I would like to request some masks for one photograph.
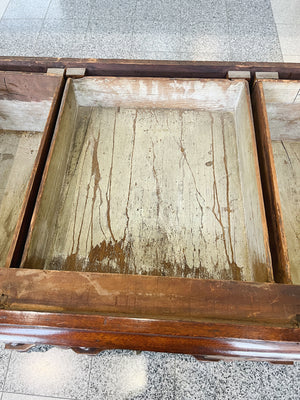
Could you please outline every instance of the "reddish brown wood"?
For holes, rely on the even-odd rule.
[[[1,292],[4,296],[2,308],[16,310],[118,314],[151,318],[167,317],[188,321],[202,319],[237,321],[245,321],[280,324],[277,326],[297,326],[296,314],[300,314],[300,286],[292,285],[282,285],[267,283],[252,283],[233,281],[200,280],[196,279],[148,276],[58,271],[49,271],[25,269],[1,269],[0,274],[0,284]]]
[[[155,351],[182,352],[191,354],[217,356],[219,358],[227,357],[264,359],[265,360],[300,360],[299,343],[295,342],[299,339],[299,329],[291,328],[274,329],[274,327],[263,327],[247,325],[195,322],[186,323],[176,320],[166,320],[88,315],[24,312],[1,310],[0,314],[1,326],[1,340],[11,342],[12,336],[17,342],[26,343],[46,344],[74,347],[85,347],[101,349],[112,349],[116,348]],[[239,336],[241,332],[246,339],[234,338],[231,334]],[[265,338],[262,340],[248,338],[252,335]]]
[[[266,214],[268,224],[270,247],[275,281],[282,283],[291,283],[291,280],[286,239],[284,231],[280,201],[273,155],[268,119],[262,82],[257,81],[254,86],[252,94],[252,101],[253,113],[256,135],[258,153]]]
[[[48,68],[86,68],[86,75],[137,76],[169,77],[204,78],[225,78],[228,71],[238,70],[237,71],[249,70],[253,78],[255,71],[278,71],[281,79],[300,79],[300,65],[295,63],[272,63],[234,62],[191,61],[168,61],[146,60],[123,60],[91,59],[53,58],[11,57],[0,57],[0,70],[11,70],[35,72],[46,72]]]
[[[35,346],[35,344],[29,344],[11,343],[6,343],[5,345],[5,349],[10,350],[17,350],[19,352],[26,352]]]

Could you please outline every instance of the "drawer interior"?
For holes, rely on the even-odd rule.
[[[16,229],[22,218],[21,212],[26,205],[26,197],[29,193],[34,176],[33,170],[43,137],[45,128],[49,115],[55,90],[58,82],[56,77],[47,76],[43,74],[31,74],[0,71],[0,267],[7,266],[9,262],[8,258],[17,234]]]
[[[95,77],[86,77],[67,81],[64,98],[22,261],[22,267],[62,270],[81,271],[255,281],[273,281],[266,224],[262,199],[248,88],[246,81]]]
[[[263,84],[267,112],[275,166],[279,192],[284,229],[287,243],[291,277],[293,284],[300,284],[300,175],[300,81],[269,81],[265,80]]]

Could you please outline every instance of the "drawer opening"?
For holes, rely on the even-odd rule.
[[[146,78],[87,77],[67,82],[63,101],[22,260],[23,268],[167,276],[191,278],[253,281],[267,282],[273,279],[268,243],[268,236],[263,205],[248,87],[246,81]]]
[[[53,102],[60,79],[39,74],[30,74],[14,72],[6,72],[0,71],[0,267],[9,267],[26,210],[28,200],[32,193],[37,171],[41,162],[42,151],[48,136],[48,122],[50,121]]]
[[[268,119],[273,156],[279,193],[279,206],[277,210],[281,217],[283,222],[283,231],[281,231],[281,239],[287,246],[287,252],[286,259],[281,261],[289,265],[292,284],[300,284],[300,174],[300,81],[262,81]]]

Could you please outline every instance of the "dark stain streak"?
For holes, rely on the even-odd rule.
[[[157,219],[159,216],[161,199],[160,192],[159,182],[156,169],[155,168],[155,162],[156,158],[153,140],[152,143],[152,150],[153,160],[152,167],[153,175],[155,180],[156,186],[157,204]]]
[[[193,171],[188,160],[187,155],[185,149],[183,145],[183,123],[182,112],[180,112],[181,129],[180,144],[177,144],[179,147],[185,161],[190,171],[194,184],[196,192],[196,200],[199,206],[201,214],[201,222],[200,226],[201,228],[201,232],[202,234],[203,222],[203,213],[204,215],[203,207],[200,201],[200,199],[205,202],[204,198],[198,189],[196,179]]]
[[[284,144],[283,140],[281,140],[281,143],[283,147],[288,159],[291,166],[293,169],[293,166],[287,150]]]
[[[211,126],[212,148],[212,155],[213,177],[213,206],[212,211],[216,219],[220,225],[222,232],[224,248],[225,253],[228,265],[231,269],[233,279],[237,280],[241,280],[241,268],[237,266],[233,258],[233,248],[232,251],[232,259],[230,259],[229,253],[227,248],[225,228],[222,221],[221,209],[219,201],[217,185],[216,181],[215,164],[214,134],[214,118],[212,114],[210,114],[211,120]],[[224,123],[222,119],[223,148],[225,149],[224,144],[225,146],[224,137]],[[229,199],[229,181],[227,181],[227,203]],[[225,169],[228,180],[227,160]],[[228,228],[229,232],[228,232],[230,239],[230,245],[231,241],[229,226]],[[224,166],[225,164],[226,155],[224,153]],[[227,213],[230,214],[229,204]],[[216,210],[216,202],[217,204],[217,213]]]
[[[135,116],[133,122],[133,139],[131,155],[130,162],[130,176],[128,189],[128,193],[126,207],[125,212],[127,220],[126,225],[124,229],[123,242],[125,241],[126,237],[126,233],[128,229],[129,223],[128,207],[129,205],[131,191],[132,179],[133,160],[135,144],[136,132],[136,125],[138,112],[136,109]]]
[[[110,214],[110,206],[111,192],[112,174],[114,159],[115,138],[116,129],[117,111],[115,111],[115,115],[113,131],[113,139],[112,148],[111,161],[109,177],[107,191],[106,190],[107,210],[107,222],[110,233],[113,240],[116,244],[116,240],[112,231],[111,225]]]

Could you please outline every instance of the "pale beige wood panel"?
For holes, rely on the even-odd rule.
[[[101,102],[105,103],[99,87],[89,106],[86,91],[75,95],[82,105],[69,112],[71,102],[67,102],[61,121],[64,128],[57,131],[57,143],[53,151],[54,165],[65,165],[61,170],[49,164],[49,171],[29,243],[27,255],[23,263],[24,267],[176,276],[221,279],[254,280],[257,275],[256,268],[269,269],[263,231],[263,216],[260,210],[250,127],[251,121],[246,102],[240,109],[246,121],[237,126],[235,108],[244,86],[233,84],[235,96],[231,87],[228,94],[220,84],[215,94],[217,99],[205,108],[205,101],[197,93],[197,102],[201,104],[199,108],[187,109],[188,95],[180,94],[184,99],[184,109],[179,105],[166,108],[147,107],[147,95],[141,107],[130,89],[130,102],[135,107],[111,106],[97,106],[97,96],[101,96]],[[49,184],[61,172],[65,176],[57,191],[55,205],[46,201],[52,188]],[[253,200],[246,200],[242,191],[241,179],[246,173],[251,182]],[[65,123],[71,115],[75,121],[71,144],[63,157],[61,142],[71,135],[70,124]],[[239,158],[243,156],[242,146],[245,146],[246,163],[250,173],[240,171]],[[245,209],[255,205],[254,221],[246,222]],[[249,240],[249,225],[254,222],[256,226],[256,239]],[[180,88],[180,82],[172,83],[175,89]],[[137,86],[144,89],[149,80]],[[224,107],[229,94],[233,98]],[[191,88],[192,84],[185,81],[185,86]],[[110,94],[109,104],[115,103]],[[206,93],[212,94],[206,86]],[[72,97],[72,84],[69,89]],[[240,138],[237,145],[237,134]]]
[[[0,266],[4,266],[21,208],[29,180],[42,137],[42,132],[6,131],[0,130]]]
[[[288,251],[292,282],[295,284],[300,284],[300,199],[300,142],[283,140],[284,141],[272,141],[272,145],[276,170],[284,224],[285,231],[288,247]]]

